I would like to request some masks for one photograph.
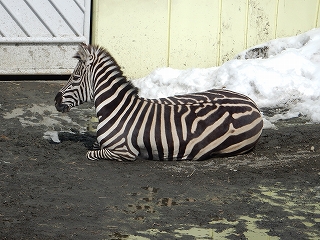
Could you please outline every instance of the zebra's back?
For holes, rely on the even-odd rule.
[[[146,99],[135,97],[130,104],[128,103],[117,110],[120,113],[107,121],[103,121],[98,128],[97,136],[101,146],[119,154],[127,154],[123,159],[133,160],[138,155],[146,159],[161,160],[200,160],[216,156],[231,155],[243,153],[252,149],[260,136],[263,124],[259,110],[251,99],[243,95],[231,91],[223,90],[210,90],[205,92],[190,94],[158,99]]]

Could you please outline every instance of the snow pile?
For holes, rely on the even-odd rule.
[[[187,93],[202,91],[214,88],[224,88],[238,92],[246,95],[253,99],[260,108],[282,108],[288,110],[267,119],[273,122],[282,119],[286,119],[302,115],[314,122],[320,122],[320,29],[314,29],[294,37],[285,38],[273,40],[249,49],[241,53],[233,59],[218,67],[203,69],[197,69],[180,70],[169,68],[161,68],[154,71],[150,75],[140,79],[133,80],[133,84],[140,89],[140,96],[150,98],[155,98]]]

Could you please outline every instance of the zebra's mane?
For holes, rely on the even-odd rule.
[[[111,61],[113,66],[115,66],[114,70],[118,72],[113,76],[118,77],[122,78],[121,79],[117,84],[121,85],[125,83],[127,87],[134,90],[133,93],[138,95],[139,90],[138,89],[138,88],[133,85],[131,81],[127,80],[127,78],[123,73],[120,66],[119,65],[113,57],[105,48],[98,45],[93,45],[79,44],[79,49],[74,58],[78,59],[82,61],[87,61],[89,56],[89,55],[94,56],[94,57],[99,59],[99,62],[107,61]]]

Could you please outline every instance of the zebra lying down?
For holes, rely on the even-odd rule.
[[[123,75],[119,66],[110,54],[105,49],[95,46],[81,44],[75,57],[79,61],[66,85],[59,91],[55,98],[56,109],[61,112],[67,112],[73,107],[87,101],[94,100],[96,114],[99,120],[97,131],[98,150],[88,151],[87,158],[91,160],[106,159],[122,161],[123,160],[134,160],[139,156],[143,158],[154,160],[201,160],[216,156],[227,156],[245,153],[251,150],[257,142],[262,131],[263,123],[261,115],[255,103],[249,97],[227,90],[214,90],[159,99],[148,99],[139,97],[137,89]]]

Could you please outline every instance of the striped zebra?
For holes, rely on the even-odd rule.
[[[56,109],[61,112],[67,112],[73,107],[90,100],[94,100],[96,114],[99,120],[97,128],[97,140],[98,148],[87,152],[87,158],[91,160],[106,159],[122,161],[127,160],[133,161],[139,156],[146,159],[157,160],[202,160],[217,156],[227,156],[245,153],[251,150],[257,142],[262,132],[263,123],[261,115],[255,103],[249,97],[230,91],[221,89],[157,99],[148,99],[139,97],[137,89],[125,77],[113,57],[103,48],[96,46],[81,44],[75,57],[79,61],[66,85],[59,91],[55,98]]]

